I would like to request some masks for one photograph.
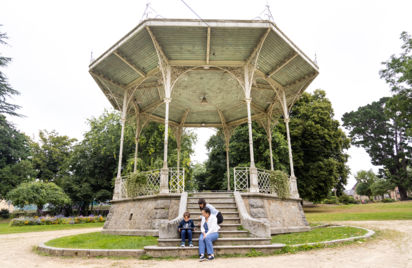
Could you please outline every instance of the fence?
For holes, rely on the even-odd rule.
[[[152,170],[141,172],[146,178],[146,183],[143,188],[138,195],[142,196],[147,195],[152,195],[160,193],[160,187],[161,169]],[[185,173],[184,168],[169,168],[168,180],[169,186],[169,192],[174,193],[179,193],[184,192],[185,184]],[[121,199],[126,198],[133,197],[131,193],[128,193],[126,185],[127,185],[127,180],[129,176],[123,176],[121,183]]]
[[[249,191],[250,172],[249,167],[238,167],[234,168],[234,191],[239,191],[239,192],[243,191],[245,192]],[[259,192],[262,193],[273,194],[277,194],[274,190],[270,183],[270,171],[263,169],[258,169],[257,171],[258,183]]]

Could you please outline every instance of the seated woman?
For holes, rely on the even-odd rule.
[[[208,256],[207,260],[214,260],[214,255],[213,242],[217,240],[219,236],[218,232],[221,227],[217,224],[217,220],[216,216],[212,215],[210,209],[205,206],[202,210],[201,233],[199,240],[199,249],[200,261],[205,261],[205,249],[207,252]]]

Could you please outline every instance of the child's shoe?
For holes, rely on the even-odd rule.
[[[189,247],[193,247],[193,243],[191,243],[190,242]]]
[[[180,247],[185,247],[185,243],[181,243]]]

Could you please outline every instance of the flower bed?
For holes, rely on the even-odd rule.
[[[69,217],[65,217],[61,215],[50,217],[51,216],[40,217],[37,216],[33,217],[21,217],[11,220],[10,226],[16,226],[39,225],[49,225],[66,224],[70,224],[91,223],[104,222],[105,218],[99,214],[98,216],[92,215],[87,216]]]

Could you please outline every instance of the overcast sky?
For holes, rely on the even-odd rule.
[[[2,0],[0,7],[0,32],[7,32],[10,46],[0,48],[2,54],[13,58],[13,62],[4,71],[7,75],[13,88],[21,92],[21,96],[15,97],[12,101],[22,106],[21,112],[26,118],[9,118],[19,129],[32,137],[36,137],[40,129],[55,130],[61,134],[80,139],[87,128],[86,119],[99,115],[106,109],[111,109],[110,104],[88,73],[91,51],[96,58],[138,24],[143,14],[147,1],[98,1],[26,1]],[[335,109],[335,118],[340,120],[343,114],[390,94],[388,87],[379,77],[379,71],[382,67],[381,62],[387,60],[391,55],[400,51],[400,33],[405,30],[412,34],[412,0],[400,1],[273,1],[255,0],[251,1],[197,0],[185,0],[203,19],[252,19],[259,16],[268,2],[276,24],[287,36],[312,59],[317,58],[320,74],[306,91],[311,92],[318,88],[325,90]],[[152,0],[151,6],[159,16],[167,18],[197,18],[180,0]],[[364,149],[351,148],[349,165],[353,174],[359,170],[373,168]],[[201,162],[208,158],[204,144],[214,131],[210,129],[197,129],[199,142],[195,146],[194,161]],[[352,186],[355,180],[351,176],[348,186]]]

